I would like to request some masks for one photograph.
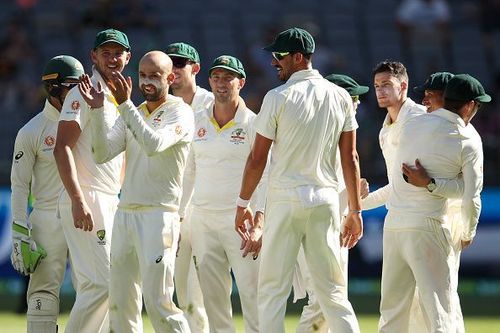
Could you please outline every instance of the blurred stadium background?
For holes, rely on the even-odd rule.
[[[408,66],[411,87],[423,82],[430,73],[443,70],[459,73],[469,73],[479,79],[493,98],[493,102],[484,106],[473,121],[483,140],[485,156],[485,186],[483,194],[483,209],[477,236],[472,247],[463,253],[460,288],[465,316],[479,315],[500,316],[500,179],[497,175],[500,169],[500,103],[500,16],[500,2],[493,0],[472,1],[462,0],[426,2],[442,2],[450,15],[440,15],[439,10],[413,12],[406,16],[402,14],[402,5],[415,5],[419,0],[245,0],[171,0],[167,1],[149,0],[72,0],[12,0],[0,2],[0,298],[0,310],[13,311],[20,309],[23,282],[10,267],[10,169],[14,139],[19,128],[42,108],[44,95],[40,80],[44,63],[54,55],[67,54],[80,58],[88,73],[91,68],[89,54],[96,32],[111,26],[127,33],[132,47],[132,60],[125,72],[135,78],[139,59],[146,51],[165,48],[171,42],[184,41],[196,47],[202,59],[202,70],[198,77],[198,84],[208,88],[206,69],[215,57],[222,54],[233,54],[242,60],[248,74],[247,84],[242,93],[250,108],[258,112],[264,93],[278,84],[269,54],[261,50],[276,33],[291,26],[300,26],[310,31],[316,39],[317,51],[313,59],[314,67],[325,75],[335,72],[351,75],[361,84],[372,86],[372,68],[383,59],[400,60]],[[365,236],[350,256],[350,293],[357,310],[366,313],[377,313],[380,287],[382,222],[385,210],[381,208],[363,214],[365,219]],[[378,134],[385,112],[377,107],[374,93],[372,88],[363,98],[358,113],[358,145],[363,176],[368,179],[373,188],[386,182],[384,161],[378,145]],[[62,309],[70,308],[73,292],[68,278],[62,292],[65,299]],[[417,101],[422,98],[410,91],[410,97]],[[141,98],[136,94],[134,98],[137,102]]]

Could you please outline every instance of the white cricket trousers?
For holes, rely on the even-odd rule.
[[[50,210],[34,209],[29,216],[29,220],[32,226],[32,233],[34,241],[46,251],[47,255],[40,263],[34,273],[30,275],[29,286],[28,285],[27,296],[28,304],[32,294],[47,293],[51,295],[59,302],[60,289],[63,282],[68,256],[68,247],[60,221],[57,219],[55,210]],[[38,310],[41,316],[43,313],[40,308],[31,309],[31,314],[36,316]],[[58,312],[53,314],[57,316]],[[54,311],[58,311],[57,307]]]
[[[258,307],[261,333],[284,333],[284,320],[286,308],[286,302],[291,290],[293,272],[300,245],[302,244],[308,267],[311,275],[312,287],[329,326],[334,332],[359,332],[359,326],[355,314],[347,296],[347,282],[339,259],[341,255],[339,236],[340,217],[337,197],[333,204],[326,204],[306,209],[293,189],[270,189],[268,192],[259,277],[258,294]]]
[[[65,333],[90,333],[109,332],[109,289],[110,249],[113,219],[118,201],[118,196],[86,188],[83,188],[84,197],[92,213],[94,224],[93,230],[89,232],[75,228],[72,214],[70,200],[65,190],[61,195],[59,201],[59,215],[68,246],[72,268],[76,282],[76,299],[70,314]]]
[[[194,259],[202,291],[209,324],[210,332],[217,333],[234,333],[235,329],[232,316],[231,298],[232,282],[230,271],[232,269],[238,289],[246,333],[253,333],[262,332],[259,327],[256,296],[259,264],[259,260],[253,260],[252,253],[242,258],[241,239],[234,229],[235,209],[219,211],[209,210],[193,207],[191,219],[191,235]]]
[[[192,255],[191,234],[191,209],[188,209],[180,227],[180,240],[175,263],[175,273],[174,277],[175,285],[175,290],[179,307],[183,310],[189,324],[192,333],[209,333],[209,327],[208,320],[203,301],[203,296],[197,274],[195,269]]]
[[[141,316],[143,295],[148,315],[156,332],[168,333],[173,332],[177,333],[190,332],[187,321],[181,310],[177,308],[173,301],[174,284],[173,280],[175,256],[179,234],[179,217],[177,213],[164,211],[156,208],[137,210],[130,210],[118,209],[115,218],[111,251],[110,315],[110,330],[115,333],[136,332],[142,332],[142,320]]]
[[[450,333],[465,333],[465,329],[458,291],[458,285],[460,261],[461,251],[462,247],[461,242],[461,237],[463,226],[461,211],[461,200],[448,200],[447,218],[447,222],[450,227],[455,261],[453,262],[451,267],[452,275],[451,286],[452,284],[452,292],[453,320],[455,324],[455,331]],[[430,323],[428,318],[423,313],[423,307],[420,303],[420,299],[418,296],[418,288],[416,288],[415,298],[412,304],[410,319],[410,333],[423,333],[430,332]]]
[[[435,219],[393,213],[389,210],[384,225],[383,248],[383,263],[382,272],[379,332],[392,333],[405,333],[409,331],[409,320],[412,301],[417,287],[424,316],[429,320],[429,330],[434,333],[439,332],[445,333],[454,332],[452,297],[452,281],[456,263],[452,247],[450,230],[442,223]]]

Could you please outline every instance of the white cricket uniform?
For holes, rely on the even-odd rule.
[[[253,125],[255,114],[240,102],[233,120],[220,128],[213,116],[213,106],[195,113],[195,131],[186,176],[191,184],[194,179],[194,192],[191,203],[191,236],[194,260],[200,283],[209,323],[210,332],[224,333],[235,332],[232,316],[231,299],[232,281],[229,270],[233,271],[240,297],[246,332],[259,332],[257,305],[255,294],[257,287],[259,260],[253,260],[251,255],[243,258],[240,251],[241,239],[234,231],[234,203],[237,197],[246,161],[255,137]],[[260,186],[251,201],[257,201],[257,210],[263,211],[265,186]],[[190,196],[190,188],[186,194]]]
[[[481,206],[480,193],[482,186],[482,172],[483,160],[481,138],[471,124],[467,126],[458,115],[444,109],[440,109],[429,114],[425,114],[408,120],[402,128],[392,176],[390,193],[387,205],[389,210],[384,227],[384,237],[381,312],[379,327],[380,332],[407,332],[410,309],[416,284],[425,316],[430,321],[430,332],[454,332],[456,328],[453,295],[453,276],[456,264],[450,228],[447,222],[447,199],[429,192],[424,188],[416,187],[407,183],[397,169],[403,163],[412,163],[418,158],[430,176],[435,178],[452,179],[462,172],[464,183],[464,191],[461,211],[463,221],[462,240],[471,240],[475,235]]]
[[[340,225],[338,191],[338,177],[335,167],[339,139],[342,132],[355,130],[357,126],[350,96],[345,90],[330,83],[315,70],[303,70],[294,73],[285,84],[267,93],[255,122],[256,133],[274,141],[266,209],[266,221],[264,229],[258,290],[259,316],[261,332],[284,332],[284,320],[286,301],[291,289],[293,271],[301,243],[312,277],[312,286],[330,327],[342,331],[359,332],[358,322],[347,296],[347,284],[340,261]]]
[[[384,119],[383,125],[379,135],[379,143],[384,157],[389,183],[375,191],[370,193],[363,201],[363,210],[372,209],[386,204],[387,202],[390,190],[390,181],[393,168],[394,159],[399,145],[399,137],[402,125],[410,118],[426,113],[426,108],[408,98],[402,106],[395,122],[391,123],[389,115]],[[457,179],[445,179],[435,178],[437,187],[432,193],[447,198],[461,197],[463,193],[463,183]],[[419,333],[428,330],[428,320],[422,311],[417,289],[412,306],[410,321],[410,332]],[[455,298],[457,302],[455,309],[457,309],[457,320],[463,323],[463,320],[457,292],[455,290]],[[458,288],[458,270],[459,260],[457,260],[456,277]],[[450,221],[460,221],[456,217]],[[398,169],[394,169],[400,174],[400,165]],[[454,229],[459,230],[458,226]]]
[[[191,199],[183,195],[181,202],[181,210],[178,212],[182,220],[180,231],[180,240],[175,265],[175,290],[179,307],[184,311],[192,333],[209,333],[207,316],[203,301],[203,297],[192,257],[190,218],[189,210],[185,201]],[[203,88],[197,86],[196,91],[191,104],[191,109],[195,112],[207,108],[213,102],[214,98],[213,93]],[[189,184],[190,180],[184,177],[183,188],[193,187]]]
[[[30,331],[30,322],[36,318],[46,320],[45,316],[52,316],[55,321],[58,314],[60,288],[63,281],[68,255],[68,248],[61,225],[56,218],[56,208],[58,196],[63,186],[58,173],[53,154],[59,117],[59,111],[46,100],[44,109],[21,128],[17,135],[14,147],[14,155],[11,173],[12,194],[11,199],[13,221],[29,221],[32,226],[32,237],[37,244],[46,250],[47,256],[40,263],[35,272],[31,274],[27,292],[28,310],[28,331]],[[45,294],[55,302],[53,311],[46,311],[49,307],[39,296]],[[28,198],[31,193],[34,200],[32,212],[27,216]],[[34,297],[39,299],[42,306],[38,307],[30,300]]]
[[[81,134],[72,150],[74,157],[79,183],[82,189],[85,199],[91,210],[95,228],[90,232],[75,228],[72,214],[70,198],[65,190],[61,194],[58,205],[60,219],[68,245],[72,266],[77,283],[76,288],[76,299],[69,317],[66,332],[87,332],[92,333],[109,331],[109,260],[113,218],[116,210],[120,188],[120,177],[123,160],[122,155],[104,164],[95,164],[91,150],[92,132],[89,126],[90,109],[76,87],[70,91],[66,97],[60,116],[59,121],[76,121],[81,129]],[[105,127],[111,128],[119,115],[113,98],[100,74],[94,68],[92,79],[93,86],[100,82],[104,90],[106,98],[104,103]]]
[[[110,160],[125,150],[127,158],[125,177],[114,225],[111,252],[110,315],[110,329],[115,332],[142,332],[142,296],[144,297],[146,309],[156,332],[189,332],[189,326],[181,310],[177,308],[172,299],[174,290],[174,266],[179,234],[179,217],[178,212],[182,188],[182,179],[193,134],[193,114],[188,105],[183,102],[181,98],[169,95],[166,102],[149,114],[145,102],[136,108],[130,100],[118,106],[121,116],[109,133],[104,125],[102,110],[92,110],[93,147],[95,160],[100,163]]]

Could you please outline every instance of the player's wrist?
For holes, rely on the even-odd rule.
[[[238,197],[236,201],[237,208],[238,207],[244,208],[248,208],[248,207],[250,203],[250,199],[246,200],[247,199],[243,199],[240,197]]]

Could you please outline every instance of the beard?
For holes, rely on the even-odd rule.
[[[140,89],[143,96],[146,101],[153,102],[159,101],[165,94],[165,89],[161,88],[155,88],[153,92],[146,92],[141,86],[141,89]]]

